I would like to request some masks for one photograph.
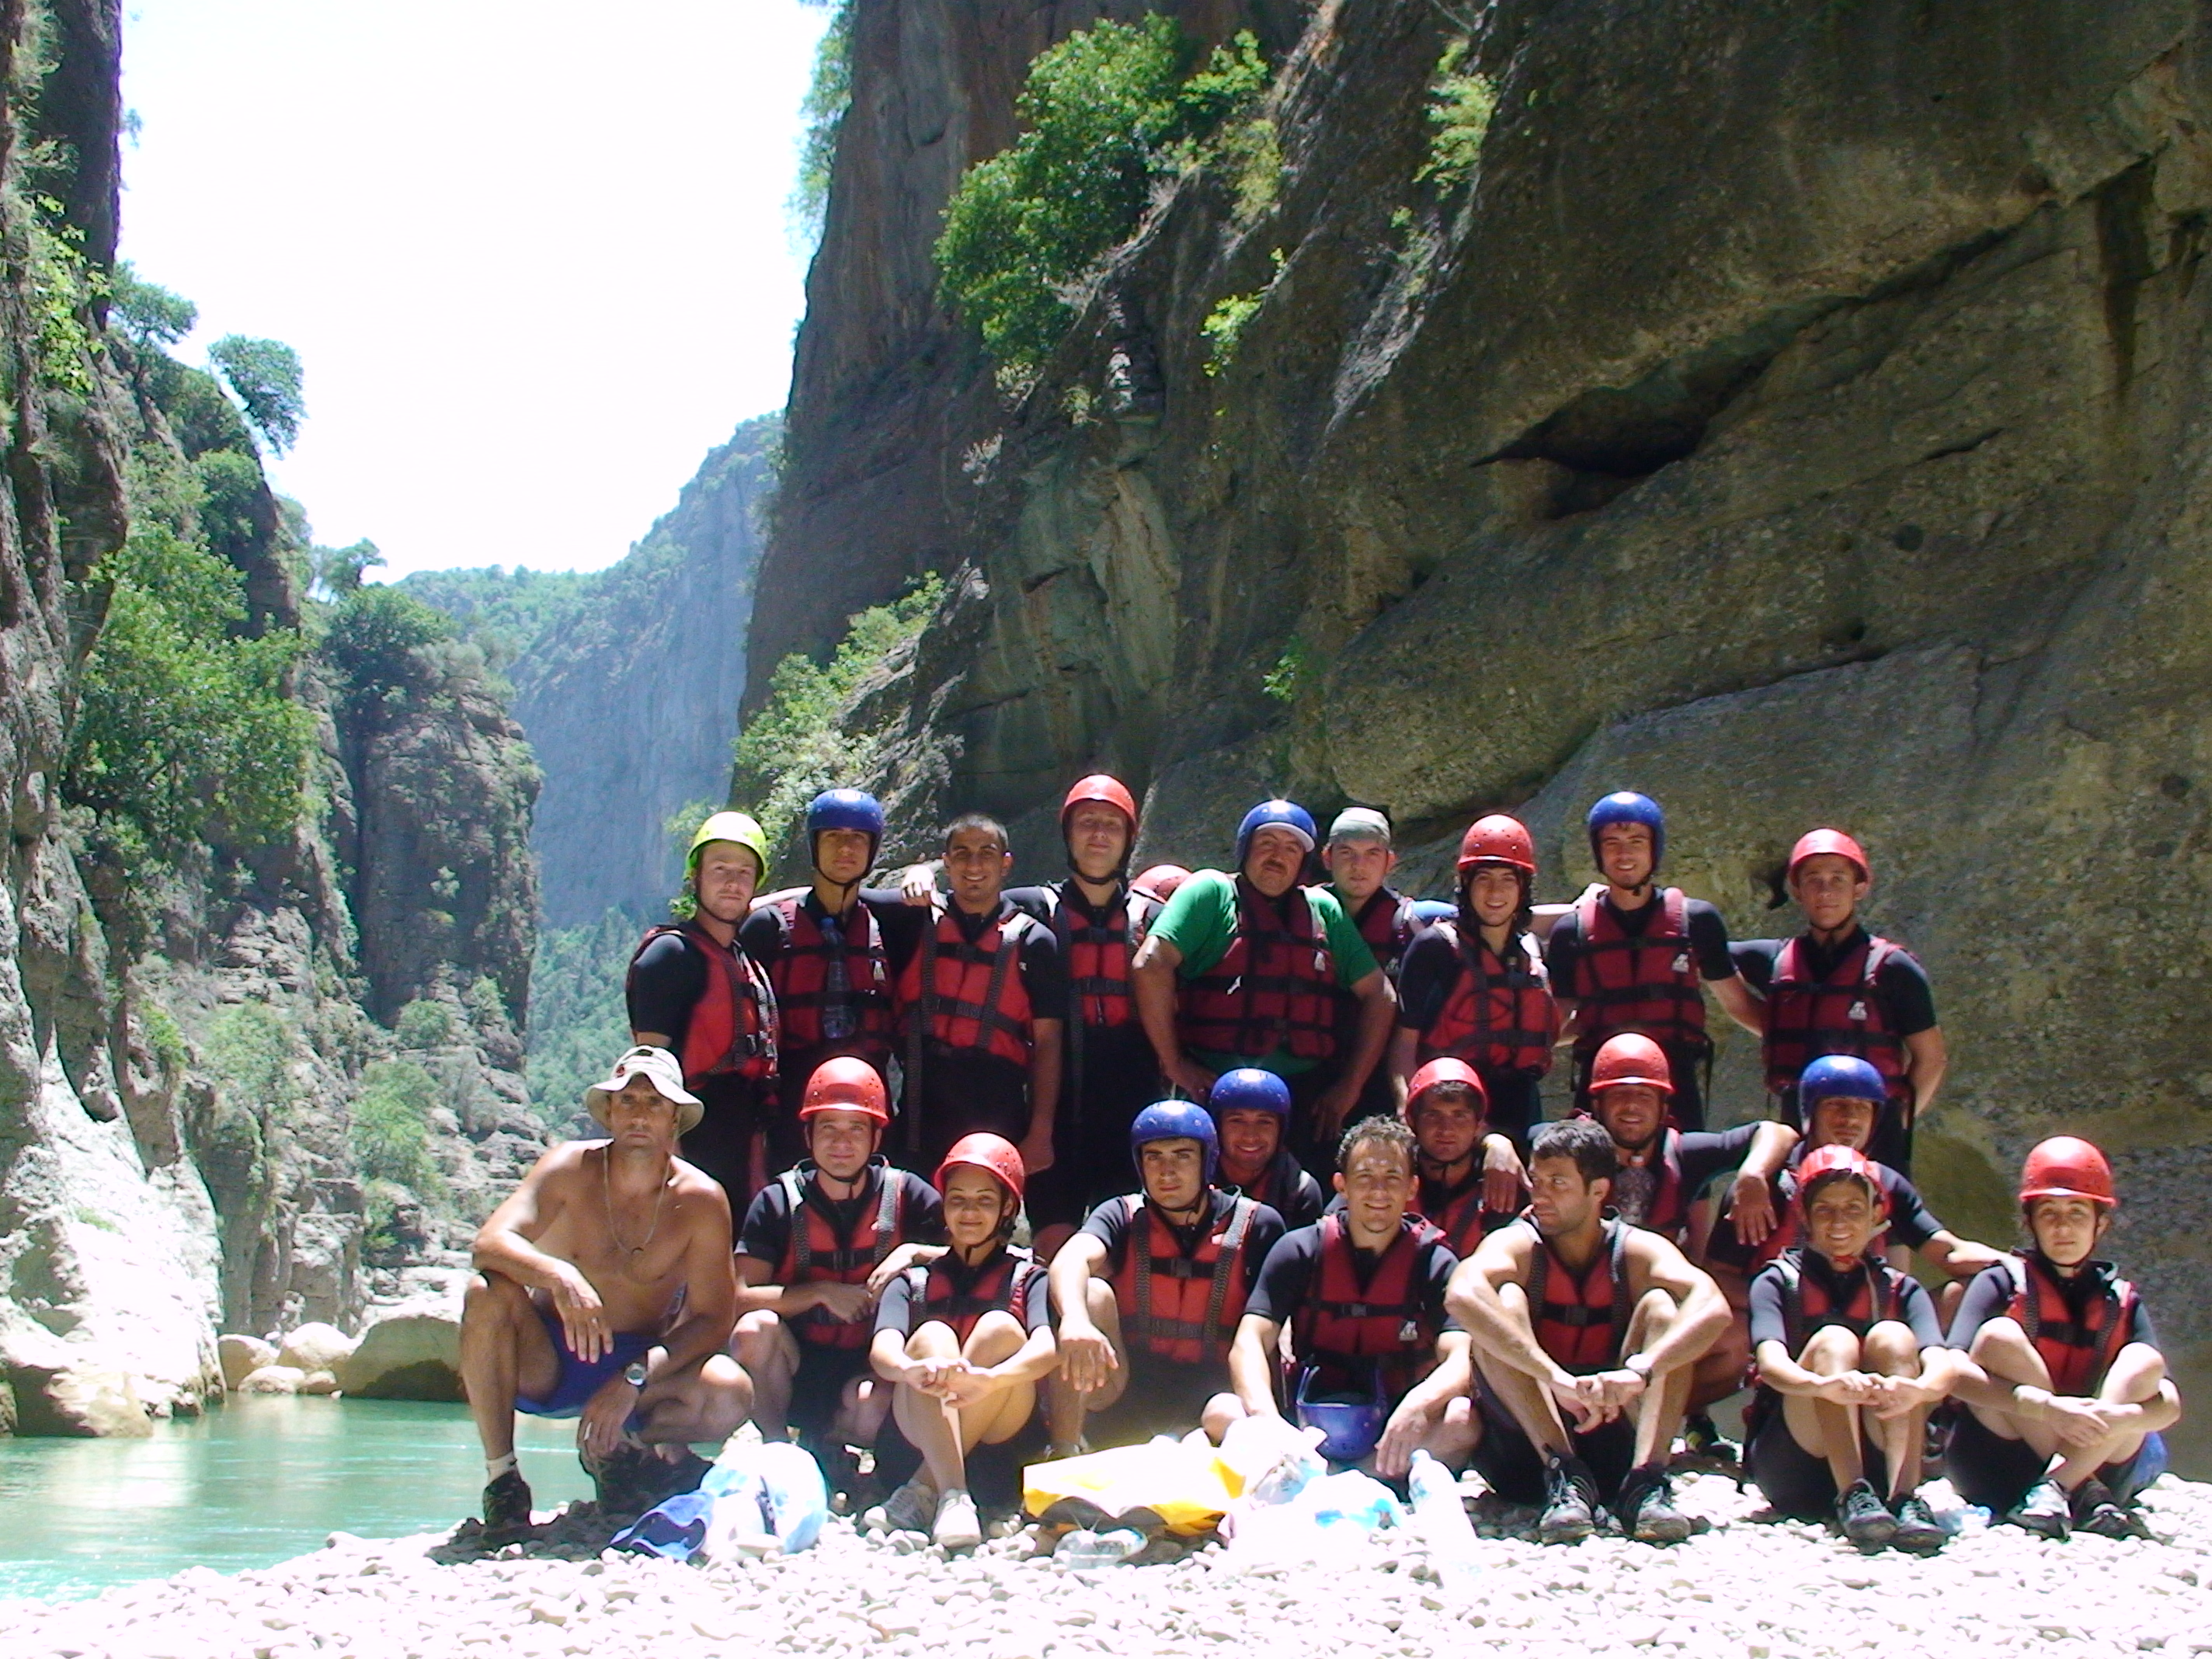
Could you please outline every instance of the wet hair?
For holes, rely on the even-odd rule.
[[[955,836],[964,830],[981,830],[988,833],[994,838],[1002,852],[1010,850],[1008,833],[1001,823],[987,814],[971,811],[961,814],[945,826],[943,835],[943,846],[948,852]]]
[[[1619,1153],[1610,1133],[1599,1122],[1587,1117],[1547,1123],[1536,1131],[1530,1144],[1530,1164],[1545,1158],[1569,1158],[1574,1162],[1586,1185],[1600,1179],[1616,1180],[1620,1171]]]
[[[1417,1169],[1415,1139],[1412,1131],[1395,1117],[1376,1116],[1358,1121],[1346,1130],[1340,1141],[1336,1161],[1339,1170],[1347,1170],[1353,1153],[1363,1145],[1382,1143],[1402,1151],[1409,1170]]]

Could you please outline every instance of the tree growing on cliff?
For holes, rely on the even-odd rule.
[[[209,349],[209,356],[236,396],[255,432],[279,455],[284,454],[297,440],[299,428],[305,418],[302,366],[295,350],[281,342],[233,334],[222,337]]]
[[[1173,21],[1154,13],[1136,24],[1102,23],[1050,47],[1035,60],[1016,108],[1025,130],[1011,148],[971,167],[952,195],[935,252],[944,297],[978,329],[991,356],[1008,368],[1032,368],[1052,351],[1073,320],[1069,295],[1104,253],[1135,231],[1157,179],[1196,161],[1203,143],[1265,88],[1269,75],[1253,36],[1243,33],[1192,73],[1196,52]]]

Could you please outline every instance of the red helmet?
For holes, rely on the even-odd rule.
[[[1487,1116],[1488,1093],[1480,1076],[1471,1066],[1455,1057],[1446,1056],[1430,1060],[1415,1073],[1408,1085],[1406,1112],[1409,1121],[1413,1115],[1422,1097],[1431,1090],[1443,1085],[1453,1084],[1464,1085],[1474,1091],[1479,1114]]]
[[[1588,1086],[1592,1096],[1608,1087],[1638,1084],[1653,1087],[1669,1096],[1674,1092],[1669,1062],[1659,1044],[1647,1036],[1625,1031],[1610,1038],[1599,1048],[1592,1061]]]
[[[1862,880],[1871,881],[1870,864],[1862,848],[1851,836],[1838,830],[1821,828],[1809,831],[1799,838],[1790,854],[1786,880],[1793,882],[1802,864],[1816,856],[1829,854],[1843,857],[1857,869]]]
[[[1889,1199],[1874,1165],[1863,1154],[1851,1148],[1837,1144],[1817,1148],[1802,1159],[1796,1169],[1794,1203],[1802,1211],[1812,1187],[1822,1178],[1847,1174],[1863,1182],[1869,1190],[1878,1213],[1887,1214]]]
[[[888,1125],[890,1120],[887,1092],[883,1078],[869,1062],[856,1057],[841,1056],[824,1060],[808,1079],[798,1115],[802,1121],[819,1113],[834,1109],[860,1110],[880,1124]]]
[[[1133,890],[1164,904],[1193,873],[1182,866],[1163,864],[1149,867],[1139,875],[1131,884]]]
[[[950,1170],[963,1166],[981,1170],[994,1177],[1012,1194],[1018,1204],[1023,1200],[1025,1189],[1025,1169],[1017,1147],[1001,1136],[985,1131],[966,1134],[952,1146],[937,1169],[933,1183],[941,1194]]]
[[[2059,1136],[2043,1140],[2028,1152],[2023,1170],[2019,1196],[2023,1205],[2039,1197],[2084,1197],[2105,1207],[2117,1207],[2117,1200],[2110,1164],[2103,1153],[2091,1143],[2072,1136]]]
[[[1060,810],[1060,821],[1064,836],[1070,814],[1080,803],[1093,802],[1109,805],[1121,811],[1128,819],[1133,839],[1138,825],[1138,805],[1128,789],[1111,775],[1097,773],[1081,779],[1068,790]]]
[[[1535,851],[1529,830],[1518,820],[1505,814],[1492,814],[1476,820],[1464,834],[1457,860],[1457,872],[1462,876],[1481,863],[1499,863],[1518,869],[1533,878],[1536,873]]]

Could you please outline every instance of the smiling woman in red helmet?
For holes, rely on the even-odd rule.
[[[1967,1407],[1954,1432],[1947,1470],[1963,1497],[2047,1537],[2063,1537],[2071,1526],[2109,1536],[2146,1536],[2134,1498],[2165,1466],[2162,1431],[2179,1419],[2180,1408],[2149,1315],[2135,1287],[2094,1254],[2109,1230],[2118,1202],[2109,1164],[2098,1148],[2077,1137],[2056,1137],[2037,1145],[2027,1158],[2019,1193],[2032,1244],[1972,1282],[1952,1325],[1948,1340],[1973,1363],[1956,1392]]]
[[[886,1286],[877,1315],[871,1357],[875,1374],[896,1385],[893,1407],[900,1429],[925,1460],[923,1472],[886,1501],[884,1520],[894,1529],[918,1528],[928,1517],[933,1541],[949,1549],[972,1548],[981,1540],[975,1507],[967,1491],[966,1455],[977,1443],[1002,1443],[1020,1430],[1034,1413],[1038,1381],[1057,1363],[1044,1272],[1028,1251],[1010,1243],[1024,1201],[1025,1175],[1018,1149],[1000,1136],[981,1132],[965,1137],[950,1150],[935,1174],[951,1248],[932,1262],[907,1268]]]
[[[1856,839],[1840,830],[1820,827],[1801,836],[1790,853],[1785,882],[1806,919],[1807,931],[1790,939],[1742,940],[1731,948],[1743,978],[1766,998],[1763,1054],[1769,1086],[1786,1121],[1796,1118],[1796,1085],[1808,1063],[1826,1054],[1864,1058],[1882,1075],[1889,1100],[1866,1150],[1873,1160],[1910,1176],[1912,1122],[1931,1105],[1947,1066],[1946,1049],[1925,969],[1910,951],[1866,930],[1858,914],[1871,884],[1871,860]]]

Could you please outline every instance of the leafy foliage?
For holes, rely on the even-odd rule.
[[[246,617],[243,578],[234,568],[154,520],[143,520],[124,546],[101,561],[92,579],[112,586],[106,623],[85,665],[62,786],[67,799],[95,813],[101,835],[127,868],[147,860],[173,863],[196,844],[215,838],[235,851],[275,843],[289,836],[300,815],[313,717],[289,696],[290,672],[301,648],[297,635],[280,631],[247,639],[238,632]]]
[[[542,572],[497,566],[416,573],[393,585],[453,619],[463,637],[477,641],[495,661],[511,661],[535,647],[548,634],[586,607],[586,602],[611,578],[612,573]]]
[[[402,1047],[418,1049],[441,1048],[456,1040],[457,1023],[450,1007],[435,1000],[417,999],[403,1006],[394,1023],[393,1030]]]
[[[140,349],[160,349],[176,343],[190,333],[198,320],[197,308],[191,301],[159,285],[140,278],[130,261],[120,263],[112,277],[112,325]]]
[[[1190,74],[1191,47],[1175,22],[1154,13],[1133,25],[1107,22],[1071,35],[1036,58],[1016,107],[1026,130],[1011,148],[971,167],[953,194],[935,252],[944,296],[977,327],[991,356],[1007,367],[1035,366],[1050,353],[1073,319],[1067,293],[1107,251],[1134,232],[1156,180],[1197,158],[1199,144],[1264,88],[1268,74],[1252,35],[1243,33]]]
[[[233,334],[220,338],[209,349],[209,356],[236,396],[253,428],[277,454],[284,454],[296,441],[305,414],[302,367],[295,350],[280,342]]]
[[[422,1066],[409,1060],[383,1060],[367,1067],[353,1106],[351,1139],[356,1162],[363,1178],[392,1182],[425,1197],[442,1191],[443,1184],[430,1147],[430,1115],[440,1103],[438,1082]]]
[[[1225,372],[1236,356],[1245,327],[1264,303],[1268,291],[1264,288],[1247,295],[1229,295],[1218,301],[1200,325],[1200,335],[1207,340],[1209,349],[1204,372],[1215,378]],[[1285,264],[1284,251],[1276,248],[1272,256],[1274,271],[1279,276]]]
[[[917,638],[944,594],[943,579],[932,573],[917,580],[900,599],[848,617],[848,632],[825,666],[796,653],[784,658],[771,676],[769,698],[742,731],[734,746],[733,799],[747,804],[774,847],[781,839],[816,793],[866,773],[881,744],[881,733],[848,732],[839,720],[850,697],[893,651]]]
[[[309,550],[309,574],[317,597],[337,601],[361,589],[367,570],[384,566],[387,562],[374,542],[364,538],[345,548],[312,547]]]
[[[62,203],[45,195],[34,197],[27,218],[27,290],[34,349],[41,379],[82,397],[92,393],[92,337],[88,324],[92,305],[107,293],[106,276],[84,258],[82,228],[69,222]]]
[[[1262,688],[1267,696],[1286,705],[1294,702],[1311,675],[1314,665],[1311,647],[1303,635],[1294,635],[1272,669],[1263,677]]]
[[[424,648],[452,639],[455,631],[449,619],[408,592],[392,586],[374,585],[359,587],[334,606],[322,646],[324,656],[339,675],[349,705],[359,709],[411,694],[428,684],[428,667],[418,654]]]
[[[1468,43],[1462,40],[1449,46],[1439,60],[1431,89],[1428,115],[1432,129],[1429,157],[1415,177],[1433,181],[1438,189],[1448,191],[1464,182],[1476,169],[1498,100],[1495,82],[1479,71],[1462,70]]]
[[[839,132],[851,98],[851,45],[854,0],[809,0],[809,3],[828,6],[832,15],[817,46],[810,85],[799,108],[803,128],[796,179],[787,208],[796,234],[809,246],[818,240],[825,221],[831,175]]]
[[[553,1129],[583,1121],[582,1097],[586,1087],[606,1075],[608,1067],[630,1044],[623,989],[626,967],[642,927],[620,908],[608,908],[599,921],[566,929],[540,928],[532,969],[527,1073],[532,1101],[544,1121]]]

